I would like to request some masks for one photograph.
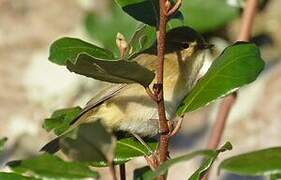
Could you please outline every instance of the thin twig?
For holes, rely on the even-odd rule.
[[[219,112],[217,115],[216,121],[214,126],[212,130],[211,136],[208,143],[207,148],[210,149],[216,149],[218,146],[222,137],[223,132],[225,125],[227,119],[230,111],[232,107],[236,100],[237,93],[235,91],[234,93],[224,99],[219,108]]]
[[[146,144],[148,143],[145,143],[143,139],[138,135],[134,133],[130,133],[145,147],[149,152],[149,153],[153,154],[154,153],[152,149]]]
[[[251,36],[252,29],[255,15],[256,15],[258,9],[259,1],[260,0],[247,0],[247,1],[244,12],[242,18],[241,27],[240,32],[238,36],[237,41],[249,41],[249,40]]]
[[[126,167],[125,162],[124,164],[120,164],[119,166],[120,176],[120,180],[126,180]]]
[[[152,99],[156,102],[158,101],[158,100],[157,96],[153,93],[149,87],[146,87],[145,89],[147,93],[150,97]]]
[[[224,125],[232,106],[236,100],[236,93],[234,93],[227,97],[225,98],[221,105],[217,116],[217,120],[215,123],[214,129],[212,135],[210,136],[210,140],[208,144],[208,148],[212,149],[216,149],[218,147],[219,141],[222,135],[224,127]],[[240,41],[248,41],[250,37],[251,32],[253,23],[253,20],[257,10],[258,4],[258,0],[248,0],[242,17],[241,28],[241,30],[239,34],[237,39]]]
[[[233,105],[236,101],[237,96],[237,92],[235,92],[230,95],[224,99],[220,106],[219,111],[217,115],[216,121],[212,130],[208,144],[207,148],[212,149],[216,149],[218,146],[222,137],[226,122],[229,114]],[[241,27],[239,34],[237,38],[237,41],[249,41],[251,34],[253,25],[253,21],[257,11],[259,2],[258,0],[248,0],[245,7],[242,18]],[[208,178],[208,173],[201,179],[207,180]]]

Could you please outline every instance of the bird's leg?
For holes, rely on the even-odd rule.
[[[175,127],[172,128],[174,129],[170,130],[169,136],[171,137],[177,134],[181,127],[183,120],[182,116],[177,122]]]
[[[171,3],[166,3],[166,16],[168,16],[168,17],[172,15],[177,12],[177,11],[180,7],[182,3],[182,0],[177,0],[175,4],[174,4],[172,8],[170,4]],[[168,0],[167,2],[169,2]]]
[[[151,156],[144,156],[144,157],[146,160],[148,165],[150,166],[151,170],[153,170],[153,171],[157,169],[155,168],[157,168],[159,163],[157,162],[159,162],[154,156],[150,155]]]
[[[145,89],[147,93],[151,98],[152,99],[156,102],[158,101],[158,98],[152,91],[149,87],[146,87]]]
[[[130,133],[144,146],[145,146],[150,153],[152,154],[155,152],[146,144],[148,143],[144,142],[144,140],[138,135],[134,133]]]
[[[130,133],[143,145],[144,145],[151,154],[147,156],[144,156],[144,157],[146,160],[151,169],[153,170],[157,169],[155,168],[158,167],[158,163],[159,161],[156,154],[147,144],[140,136],[134,133]]]
[[[169,132],[172,132],[174,128],[174,125],[172,121],[168,121]]]

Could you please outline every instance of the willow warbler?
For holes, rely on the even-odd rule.
[[[147,94],[145,88],[138,84],[129,84],[125,85],[121,84],[111,84],[104,88],[91,100],[89,102],[79,115],[72,123],[70,129],[72,129],[83,123],[91,122],[100,119],[105,126],[118,131],[120,130],[136,134],[140,136],[151,136],[156,135],[159,131],[157,105]],[[197,32],[187,27],[180,27],[172,30],[167,34],[166,41],[166,52],[164,66],[164,73],[163,82],[165,106],[167,118],[171,121],[175,116],[176,109],[181,101],[195,84],[198,78],[199,71],[203,65],[204,59],[204,55],[203,50],[210,47]],[[155,72],[158,60],[156,55],[156,51],[154,46],[135,58],[135,61],[149,69]],[[63,138],[63,135],[62,135],[42,148],[42,150],[50,152],[56,151],[54,147],[59,138]],[[152,85],[156,82],[155,78],[151,84]]]

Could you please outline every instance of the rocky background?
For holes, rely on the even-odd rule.
[[[83,16],[85,11],[91,9],[98,9],[96,1],[86,0],[62,0],[58,1],[46,0],[0,0],[0,137],[9,137],[5,153],[0,156],[0,165],[9,160],[26,157],[36,154],[40,148],[52,135],[41,128],[44,118],[48,117],[53,110],[74,105],[83,106],[87,101],[97,90],[99,86],[98,82],[72,74],[63,68],[48,62],[48,48],[51,42],[62,36],[78,37],[90,41],[83,27]],[[256,17],[253,39],[260,47],[267,64],[266,69],[255,83],[241,89],[237,101],[227,124],[222,142],[229,141],[233,144],[234,148],[231,152],[222,154],[224,158],[239,153],[266,147],[280,145],[281,141],[281,55],[281,10],[281,1],[270,1],[263,11]],[[212,124],[215,118],[218,102],[207,107],[188,115],[181,131],[172,141],[171,148],[172,157],[196,149],[205,148]],[[193,161],[180,164],[172,168],[172,179],[184,179],[191,170],[195,169],[200,161],[198,159]],[[233,41],[239,30],[239,19],[227,26],[227,37]],[[228,175],[224,175],[219,178],[228,180],[241,179],[262,179],[260,178],[245,178]],[[143,164],[141,159],[129,163],[129,167],[139,166]],[[213,38],[212,40],[215,44],[226,43],[222,38]],[[216,172],[212,172],[212,179],[217,179]],[[132,169],[128,168],[128,174],[132,174]],[[102,179],[107,179],[107,176],[102,174]]]

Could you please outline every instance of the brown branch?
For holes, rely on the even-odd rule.
[[[237,96],[237,92],[235,92],[230,95],[224,99],[220,106],[216,121],[212,130],[208,144],[207,148],[212,149],[216,149],[218,146],[222,137],[226,122],[230,112],[233,105],[236,101]],[[249,41],[250,38],[253,25],[253,21],[255,16],[257,12],[259,1],[257,0],[248,0],[245,7],[242,17],[241,27],[240,32],[237,38],[237,41]],[[205,177],[201,178],[205,180],[208,179],[208,172]]]
[[[159,0],[160,10],[160,20],[158,28],[158,36],[157,49],[158,61],[156,79],[157,77],[157,82],[154,86],[154,91],[155,95],[159,98],[157,102],[158,110],[159,122],[160,130],[161,132],[159,145],[158,152],[160,163],[161,164],[165,161],[167,160],[168,154],[169,135],[169,130],[168,123],[166,117],[164,103],[163,81],[164,61],[165,45],[167,16],[166,8],[165,3],[166,5],[166,0]]]

